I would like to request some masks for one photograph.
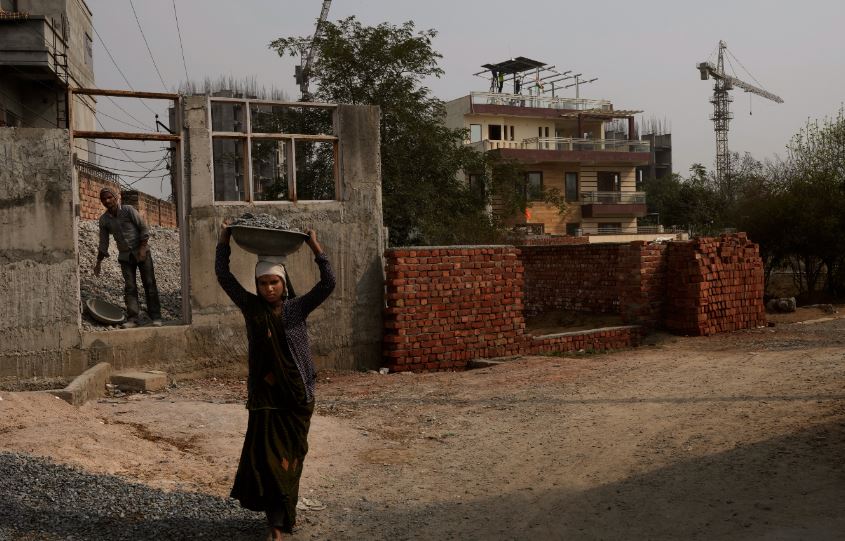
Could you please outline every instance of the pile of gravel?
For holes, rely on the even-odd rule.
[[[0,452],[0,540],[13,539],[114,541],[120,539],[191,540],[197,539],[232,540],[260,539],[266,531],[264,514],[242,509],[237,501],[202,494],[175,491],[167,492],[128,482],[115,476],[90,474],[74,468],[52,463],[44,459],[23,454]]]
[[[82,302],[90,298],[99,298],[126,309],[123,297],[124,282],[117,258],[117,251],[114,240],[110,237],[109,256],[102,261],[100,277],[94,276],[93,272],[99,243],[99,226],[97,221],[80,221],[79,234],[80,281]],[[154,226],[150,226],[151,235],[149,244],[152,255],[162,311],[162,320],[174,322],[181,320],[181,283],[179,234],[178,230]],[[87,331],[112,329],[116,327],[101,324],[90,317],[87,311],[83,311],[83,329]],[[146,302],[139,272],[137,280],[142,313],[146,308]]]
[[[247,213],[243,213],[240,217],[233,219],[230,225],[233,226],[241,225],[239,226],[257,227],[290,231],[298,231],[298,229],[293,228],[289,223],[277,217],[264,213],[257,214]]]

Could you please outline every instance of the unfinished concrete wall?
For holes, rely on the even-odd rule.
[[[205,97],[192,97],[185,100],[188,169],[186,173],[190,185],[188,230],[190,250],[190,298],[194,327],[225,328],[237,338],[227,340],[232,354],[245,357],[246,347],[242,317],[219,286],[214,275],[213,262],[219,227],[225,217],[236,217],[245,212],[273,214],[301,229],[314,228],[339,278],[334,293],[308,320],[317,367],[347,368],[378,367],[381,357],[381,316],[383,304],[383,273],[381,257],[385,244],[382,214],[379,146],[379,113],[377,108],[362,106],[339,106],[336,112],[340,154],[339,159],[340,187],[337,201],[272,202],[214,202],[208,102]],[[296,291],[303,294],[318,281],[318,270],[307,247],[288,258],[288,268]],[[233,240],[232,271],[243,285],[254,292],[254,267],[256,256],[240,250]]]
[[[0,128],[0,217],[0,377],[48,376],[77,373],[84,371],[84,360],[72,351],[80,342],[79,293],[74,207],[75,195],[67,130],[54,129]]]

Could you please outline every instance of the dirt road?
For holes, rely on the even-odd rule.
[[[805,324],[792,324],[706,338],[655,337],[640,349],[603,355],[521,358],[496,367],[466,372],[416,375],[322,374],[301,495],[327,508],[301,511],[298,539],[845,539],[845,318]],[[110,473],[160,488],[227,496],[237,460],[247,415],[241,404],[246,387],[236,379],[187,381],[161,395],[135,395],[74,408],[37,393],[0,393],[0,449],[36,454],[99,473]]]

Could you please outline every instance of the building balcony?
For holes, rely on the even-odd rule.
[[[502,157],[512,159],[526,163],[553,162],[575,162],[586,161],[610,163],[614,162],[635,165],[647,165],[650,160],[650,145],[649,141],[612,139],[597,139],[550,137],[546,138],[534,137],[522,141],[484,140],[469,144],[480,152],[495,151]]]
[[[62,79],[67,77],[66,44],[62,37],[62,30],[53,26],[50,19],[40,16],[28,16],[24,18],[0,18],[0,67],[9,66],[14,69],[16,76],[34,79]]]
[[[596,192],[581,192],[579,202],[581,206],[581,214],[583,218],[593,218],[591,219],[622,217],[644,217],[647,213],[645,192],[594,191]]]

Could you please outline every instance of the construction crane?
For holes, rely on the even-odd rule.
[[[295,79],[300,88],[302,101],[307,101],[310,99],[309,88],[310,70],[315,55],[314,44],[317,40],[322,30],[322,24],[327,18],[329,10],[331,4],[331,0],[323,0],[321,12],[316,24],[315,30],[313,35],[301,52],[300,65],[295,66]]]
[[[715,81],[713,96],[710,100],[714,107],[714,112],[710,119],[714,121],[714,129],[716,133],[716,175],[719,186],[725,186],[731,174],[730,156],[728,146],[728,139],[729,121],[733,118],[728,107],[732,99],[728,92],[736,87],[778,103],[783,103],[783,99],[778,96],[759,87],[743,81],[726,73],[724,64],[727,47],[725,41],[720,41],[718,47],[718,58],[716,66],[709,62],[703,62],[696,65],[702,80],[708,80],[711,76]]]

